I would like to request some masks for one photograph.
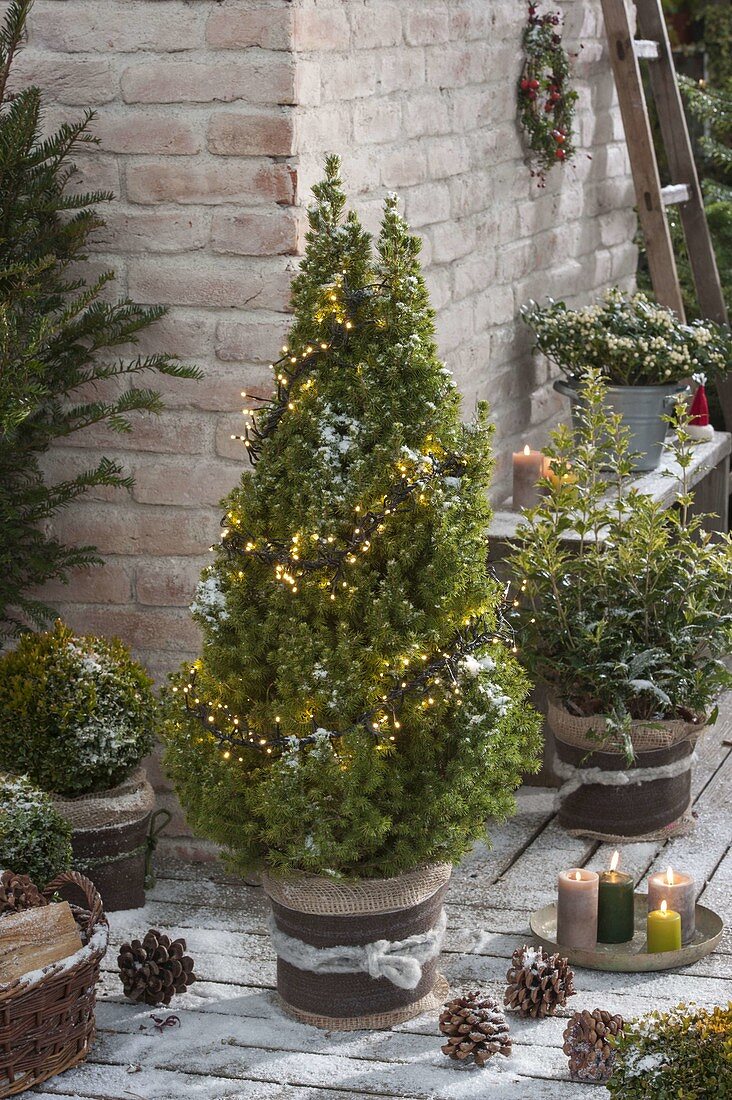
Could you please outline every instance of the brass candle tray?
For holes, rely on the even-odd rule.
[[[635,932],[632,940],[618,944],[597,943],[594,949],[572,948],[557,943],[556,902],[532,913],[530,927],[534,937],[544,949],[552,953],[558,951],[574,965],[590,969],[612,972],[647,972],[667,970],[690,965],[712,952],[720,942],[724,929],[723,921],[716,913],[702,905],[696,904],[696,929],[693,939],[679,950],[649,954],[646,949],[647,894],[634,893],[634,918]]]

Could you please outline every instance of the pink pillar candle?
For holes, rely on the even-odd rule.
[[[513,507],[516,511],[526,508],[534,507],[540,500],[540,491],[538,483],[544,474],[545,466],[545,460],[543,454],[538,451],[532,451],[527,444],[522,451],[513,453]]]
[[[575,868],[560,873],[558,881],[557,924],[557,941],[560,947],[571,947],[593,950],[597,941],[597,927],[599,878],[598,873],[581,868]]]
[[[666,901],[668,910],[673,910],[681,915],[681,923],[682,944],[687,944],[692,940],[695,932],[695,919],[696,891],[693,876],[676,871],[669,867],[667,871],[654,873],[648,878],[648,912],[659,910],[662,901]]]

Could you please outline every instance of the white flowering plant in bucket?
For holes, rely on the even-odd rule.
[[[522,307],[522,317],[534,333],[536,347],[575,383],[587,368],[597,368],[609,386],[643,386],[668,385],[703,373],[711,379],[727,372],[732,362],[732,336],[728,327],[705,320],[683,323],[668,309],[652,301],[643,293],[627,295],[617,288],[610,288],[596,303],[577,309],[571,309],[562,301],[549,300],[543,307],[532,300]]]

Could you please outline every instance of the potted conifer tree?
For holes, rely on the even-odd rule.
[[[452,866],[484,830],[486,818],[509,815],[522,772],[537,767],[538,720],[526,703],[526,677],[499,636],[500,588],[485,567],[490,431],[483,408],[471,426],[460,423],[458,390],[434,349],[433,319],[418,260],[419,245],[397,213],[396,196],[389,196],[376,252],[353,212],[345,217],[338,158],[329,157],[324,181],[315,187],[305,258],[293,285],[294,325],[275,371],[275,389],[244,435],[254,467],[227,498],[222,543],[204,576],[193,608],[205,634],[202,656],[175,681],[168,699],[167,762],[193,827],[224,845],[236,869],[261,868],[272,905],[271,931],[278,956],[278,989],[287,1008],[300,1018],[327,1028],[380,1027],[417,1015],[445,993],[436,969],[444,925],[442,905]]]

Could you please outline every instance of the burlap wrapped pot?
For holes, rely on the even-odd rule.
[[[677,720],[651,722],[634,721],[631,725],[631,736],[636,758],[629,768],[620,742],[608,735],[604,716],[576,717],[550,698],[548,705],[548,722],[556,742],[555,770],[564,782],[557,795],[559,823],[570,832],[612,842],[658,840],[692,831],[694,821],[690,814],[692,769],[695,761],[695,746],[704,729],[703,725]]]
[[[145,903],[144,887],[151,817],[155,804],[155,795],[143,768],[137,768],[123,784],[114,788],[74,798],[53,797],[57,809],[72,826],[73,867],[91,879],[99,893],[107,911],[142,907]]]
[[[284,1009],[299,1020],[331,1031],[389,1027],[440,1006],[447,993],[447,985],[437,969],[445,922],[443,902],[451,873],[451,865],[441,864],[418,869],[392,879],[336,881],[313,875],[286,877],[264,876],[264,886],[272,905],[270,930],[277,955],[277,988]]]

